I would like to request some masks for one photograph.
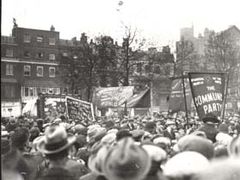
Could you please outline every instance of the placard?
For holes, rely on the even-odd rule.
[[[94,114],[93,107],[92,103],[91,103],[74,98],[67,96],[66,99],[66,107],[68,118],[71,119],[76,120],[83,123],[84,124],[88,124],[90,120],[91,121],[94,121]]]
[[[93,101],[96,106],[101,108],[104,107],[104,108],[109,107],[121,107],[121,105],[129,99],[133,94],[134,87],[132,86],[123,86],[121,87],[111,87],[101,88],[97,88],[94,90]]]

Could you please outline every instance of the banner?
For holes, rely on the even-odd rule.
[[[224,97],[225,80],[224,73],[189,73],[189,79],[193,98],[195,106],[196,107],[199,118],[201,119],[208,113],[212,113],[216,115],[216,116],[220,116],[221,114],[222,109],[222,105]]]
[[[83,101],[70,97],[67,96],[66,99],[66,106],[67,114],[69,119],[77,120],[83,123],[84,124],[88,124],[89,121],[94,121],[94,116],[93,107],[92,103],[91,103],[84,101]]]
[[[119,107],[129,98],[133,95],[134,86],[124,86],[122,87],[115,87],[97,88],[95,89],[93,97],[93,103],[98,107]]]
[[[169,99],[169,112],[173,113],[181,111],[186,111],[184,99],[183,86],[183,79],[181,78],[177,78],[179,79],[174,79],[172,82],[171,93]],[[184,78],[185,89],[187,105],[187,111],[190,111],[191,109],[191,105],[192,97],[189,82],[188,78]]]

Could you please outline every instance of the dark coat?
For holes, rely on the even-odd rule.
[[[57,167],[53,167],[55,168],[51,168],[47,170],[44,174],[37,179],[38,180],[78,180],[78,178],[77,178],[73,175],[67,170],[63,168]]]
[[[199,128],[198,131],[202,131],[205,132],[206,135],[208,139],[212,141],[214,144],[216,141],[216,136],[218,132],[218,130],[213,126],[215,125],[204,123],[204,125]]]

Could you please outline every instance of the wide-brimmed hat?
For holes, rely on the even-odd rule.
[[[103,167],[103,171],[107,179],[122,180],[136,180],[143,179],[149,171],[151,166],[151,159],[147,152],[146,152],[142,147],[135,144],[133,139],[129,137],[128,137],[121,139],[118,143],[109,150],[104,162]]]
[[[88,166],[91,171],[97,174],[101,175],[105,174],[103,172],[103,166],[104,160],[108,152],[109,148],[109,146],[107,145],[98,144],[96,148],[96,150],[93,150],[89,158],[88,159]]]
[[[39,143],[38,147],[39,151],[45,154],[54,154],[60,152],[64,150],[70,146],[76,141],[76,137],[74,136],[68,137],[67,133],[64,127],[60,126],[51,126],[46,129],[45,134],[44,140]]]

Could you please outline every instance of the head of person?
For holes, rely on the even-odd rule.
[[[27,128],[21,127],[17,127],[19,128],[16,128],[14,132],[11,135],[11,140],[13,148],[15,148],[21,151],[24,151],[25,147],[28,146],[29,138],[29,130]]]
[[[192,176],[193,177],[200,172],[205,170],[209,166],[209,162],[206,157],[197,152],[189,151],[185,151],[187,152],[182,152],[177,154],[170,159],[168,160],[163,169],[164,175],[170,180],[191,180]]]
[[[117,144],[109,149],[106,156],[105,155],[103,166],[103,170],[104,174],[107,179],[116,180],[139,180],[144,179],[148,172],[149,172],[151,165],[151,159],[147,152],[140,146],[135,144],[134,140],[130,137],[126,137],[117,142]]]
[[[179,140],[175,146],[177,146],[177,150],[178,148],[179,152],[188,151],[192,151],[197,152],[201,154],[207,158],[208,160],[212,159],[214,155],[214,148],[213,143],[209,140],[205,138],[193,135],[187,135],[179,139]]]
[[[156,145],[152,143],[146,143],[148,144],[143,144],[141,145],[146,151],[150,157],[152,162],[151,161],[151,166],[150,170],[148,174],[151,175],[157,174],[158,172],[162,171],[161,165],[167,160],[167,154],[163,149]]]
[[[64,127],[60,126],[50,126],[46,129],[44,138],[38,145],[38,147],[39,151],[46,155],[47,158],[51,161],[51,160],[54,161],[60,160],[66,158],[68,155],[69,149],[73,144],[76,140],[76,138],[75,136],[71,136],[69,137]]]

